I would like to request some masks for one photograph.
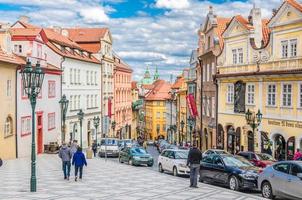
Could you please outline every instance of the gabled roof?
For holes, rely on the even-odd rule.
[[[13,24],[12,27],[16,24],[19,23],[20,24],[25,28],[40,28],[37,26],[33,25],[29,23],[24,22],[20,20],[19,20]]]
[[[166,100],[170,98],[171,96],[169,92],[170,92],[171,88],[171,84],[163,80],[158,79],[158,80],[153,83],[154,86],[152,90],[146,95],[145,100],[149,101],[158,100]]]
[[[42,29],[40,28],[10,28],[10,32],[12,36],[36,36],[40,33]]]
[[[231,18],[225,18],[217,17],[217,28],[214,29],[215,33],[219,39],[219,44],[221,49],[223,48],[224,42],[222,35],[226,28],[228,23],[231,21]]]
[[[107,28],[69,28],[65,30],[69,31],[68,32],[69,36],[73,41],[81,43],[84,42],[100,42],[101,39],[105,37],[106,33],[110,30]]]
[[[0,62],[4,62],[14,64],[20,65],[25,64],[25,61],[21,58],[18,56],[14,54],[9,54],[3,51],[1,47],[0,50]]]
[[[269,20],[267,19],[262,19],[262,34],[263,38],[262,36],[263,42],[263,46],[266,46],[268,44],[270,35],[270,30],[268,26],[268,24]]]
[[[78,44],[67,37],[62,35],[63,34],[58,33],[52,29],[48,28],[43,28],[43,30],[45,33],[49,41],[56,42],[54,43],[60,44],[64,46],[67,46],[71,48],[82,49]]]
[[[185,80],[183,76],[180,76],[179,78],[178,76],[175,82],[171,87],[171,89],[180,89]]]

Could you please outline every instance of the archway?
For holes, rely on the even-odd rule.
[[[295,151],[295,137],[293,136],[294,137],[290,137],[287,142],[287,160],[293,160],[294,155]]]
[[[267,132],[261,131],[261,153],[266,153],[270,155],[272,155],[272,144],[268,136],[268,133]]]
[[[218,124],[217,136],[216,141],[216,145],[217,149],[224,149],[224,133],[223,126],[220,124]]]
[[[279,134],[277,134],[276,136],[275,134],[274,141],[274,155],[277,160],[285,160],[285,154],[286,146],[286,142],[283,136]]]
[[[248,151],[254,152],[254,135],[252,131],[248,131],[247,133],[248,141]]]

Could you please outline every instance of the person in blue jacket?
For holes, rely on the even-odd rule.
[[[78,170],[79,172],[79,178],[82,179],[83,169],[84,164],[86,167],[87,165],[86,159],[81,147],[78,147],[77,151],[76,152],[73,156],[72,165],[76,166],[75,167],[75,181],[77,181],[77,180]]]

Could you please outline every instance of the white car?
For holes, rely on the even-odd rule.
[[[186,165],[189,151],[187,150],[170,149],[166,149],[159,155],[158,162],[158,168],[161,173],[165,171],[172,172],[174,176],[183,175],[188,175],[190,174],[190,170],[188,166]]]
[[[106,157],[104,156],[111,157],[118,157],[119,155],[118,140],[114,138],[102,138],[101,141],[99,153],[98,153],[100,157]]]
[[[205,157],[209,155],[216,154],[220,154],[218,155],[223,154],[231,154],[221,149],[209,149],[207,150],[204,152],[203,151],[202,157]]]

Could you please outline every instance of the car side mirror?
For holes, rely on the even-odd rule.
[[[302,180],[302,173],[298,173],[297,176],[299,178]]]

